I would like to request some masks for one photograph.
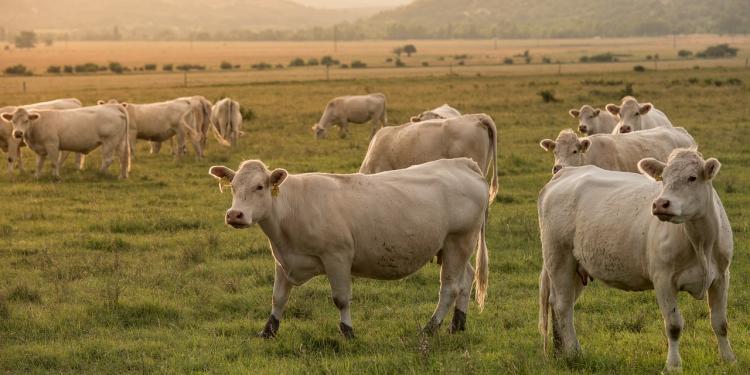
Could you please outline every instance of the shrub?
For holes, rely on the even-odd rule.
[[[550,58],[548,57],[542,57],[541,61],[542,61],[543,64],[550,64],[552,62]]]
[[[63,68],[63,72],[66,73],[73,73],[74,71],[74,70],[73,66],[69,65],[65,65]]]
[[[201,71],[206,69],[205,65],[189,64],[182,64],[176,66],[176,69],[181,71],[200,70],[202,70]]]
[[[348,64],[342,64],[341,63],[340,68],[344,69],[348,69],[349,68]]]
[[[255,64],[251,65],[251,69],[258,70],[264,70],[273,68],[274,67],[270,64],[263,62],[262,62]]]
[[[359,60],[355,60],[350,64],[351,68],[366,68],[367,66],[367,64]]]
[[[423,67],[427,67],[429,66],[429,62],[425,61],[424,61],[421,63]]]
[[[157,67],[157,65],[155,64],[145,64],[144,66],[144,70],[149,71],[155,71]]]
[[[635,93],[633,89],[633,83],[626,83],[624,88],[621,92],[621,97],[626,96],[635,96]]]
[[[60,66],[54,65],[52,65],[47,68],[47,73],[53,74],[57,74],[61,73],[62,70]]]
[[[279,69],[283,69],[284,67],[284,65],[279,63],[280,64],[276,64],[275,68]]]
[[[233,64],[229,62],[225,61],[222,61],[220,65],[220,69],[223,70],[229,70],[233,69]]]
[[[610,62],[617,61],[617,58],[612,54],[608,52],[607,53],[599,54],[591,56],[589,59],[592,62]]]
[[[247,108],[240,106],[240,111],[243,121],[249,121],[253,120],[256,116],[253,110],[249,108]]]
[[[5,70],[5,74],[8,75],[31,75],[31,71],[28,70],[24,65],[20,64],[12,66],[6,68]]]
[[[339,65],[340,63],[339,61],[334,59],[330,56],[326,55],[321,58],[320,63],[322,65],[330,66],[333,65]]]
[[[386,64],[387,63],[391,63],[393,62],[393,58],[389,57],[385,59]]]
[[[308,58],[307,65],[310,66],[318,66],[320,64],[318,60],[319,59],[314,58],[310,58],[309,60]]]
[[[643,66],[641,65],[637,65],[633,67],[633,70],[637,72],[645,72],[646,70],[647,69]]]
[[[407,65],[399,59],[396,59],[395,62],[395,66],[398,67],[404,67]]]
[[[125,69],[123,67],[120,63],[116,62],[110,62],[109,65],[109,70],[114,73],[118,74],[122,74]]]
[[[585,56],[581,56],[579,59],[580,62],[583,63],[589,62],[589,57],[584,55]]]
[[[682,58],[686,58],[692,56],[693,54],[691,51],[682,49],[678,51],[678,56]]]
[[[736,78],[731,78],[727,79],[726,83],[730,85],[742,85],[742,81],[740,79]]]
[[[73,70],[77,73],[95,73],[99,71],[99,67],[97,64],[93,63],[87,63],[83,64],[76,65]]]
[[[173,71],[173,64],[165,64],[162,66],[162,70],[165,71]]]
[[[503,59],[503,64],[508,65],[514,64],[512,63],[514,62],[512,58],[508,57],[507,57]]]
[[[289,67],[298,67],[305,66],[305,61],[301,58],[295,58],[289,63]]]
[[[555,102],[560,101],[554,96],[554,92],[553,92],[549,90],[544,90],[537,93],[539,94],[542,99],[545,103]]]
[[[735,57],[739,49],[730,47],[728,44],[720,44],[718,45],[710,46],[703,51],[696,54],[696,57],[703,58],[716,58]]]

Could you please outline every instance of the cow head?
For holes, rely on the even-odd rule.
[[[569,110],[569,114],[574,118],[579,119],[579,125],[578,130],[583,134],[589,135],[597,133],[600,110],[594,108],[589,105],[583,105],[580,110],[574,109]]]
[[[420,114],[421,115],[411,117],[410,122],[418,122],[437,119],[442,119],[444,118],[440,115],[432,111],[425,111]]]
[[[607,111],[618,117],[618,123],[615,129],[621,133],[629,133],[634,131],[638,131],[643,129],[641,117],[649,112],[654,106],[650,103],[639,104],[637,100],[631,97],[624,97],[621,106],[618,106],[614,104],[608,104],[606,107]]]
[[[30,112],[23,108],[18,108],[12,113],[2,113],[1,118],[5,121],[12,124],[13,128],[12,135],[14,138],[21,139],[28,130],[32,122],[36,121],[42,116],[36,112]]]
[[[287,171],[283,169],[268,170],[264,163],[257,160],[249,160],[243,162],[237,172],[223,166],[214,166],[209,169],[209,174],[219,180],[220,188],[227,185],[231,187],[233,198],[232,206],[226,213],[225,222],[234,228],[239,229],[246,228],[269,217],[274,197],[280,192],[280,187],[288,175]]]
[[[591,144],[590,140],[586,138],[581,139],[572,131],[568,129],[560,132],[556,141],[549,139],[545,139],[540,142],[540,145],[544,150],[553,152],[555,158],[555,162],[552,171],[553,175],[566,166],[579,166],[584,165],[584,158],[583,154],[587,151]]]
[[[714,193],[712,183],[719,171],[721,166],[720,162],[713,157],[705,161],[696,149],[676,149],[670,155],[666,164],[653,158],[642,159],[638,164],[639,170],[644,174],[656,180],[662,180],[662,189],[659,195],[652,203],[652,214],[660,220],[678,224],[696,218],[704,216],[712,203]]]
[[[312,130],[316,139],[322,139],[326,138],[327,134],[327,130],[318,123],[317,123],[312,126]]]

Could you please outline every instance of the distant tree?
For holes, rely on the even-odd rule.
[[[144,70],[149,71],[155,71],[157,67],[157,65],[155,64],[145,64],[144,66]]]
[[[401,54],[405,52],[404,51],[402,47],[395,47],[392,52],[397,55],[398,58],[400,58]]]
[[[696,57],[703,58],[716,58],[733,57],[737,55],[738,49],[730,47],[728,44],[720,44],[718,45],[710,46],[703,51],[696,54]]]
[[[320,63],[322,65],[328,66],[335,65],[339,65],[340,63],[339,61],[334,59],[330,56],[326,55],[321,58]]]
[[[74,72],[74,67],[71,65],[65,65],[63,68],[63,72],[65,73],[69,73],[69,74]]]
[[[634,71],[639,72],[645,72],[646,70],[647,69],[643,66],[641,65],[635,65],[633,68]]]
[[[18,64],[18,65],[7,67],[5,70],[5,74],[8,75],[31,75],[31,71],[28,70],[24,65]]]
[[[318,60],[319,59],[314,58],[310,58],[309,60],[308,58],[307,65],[310,66],[316,66],[320,64]]]
[[[226,61],[222,61],[220,65],[220,69],[225,70],[231,70],[233,67],[232,63]]]
[[[513,59],[509,57],[506,57],[505,59],[504,57],[503,64],[509,65],[513,64]]]
[[[162,70],[165,71],[173,71],[173,64],[165,64],[162,66]]]
[[[47,73],[53,74],[57,74],[61,73],[61,67],[56,65],[52,65],[47,68]]]
[[[298,58],[293,59],[289,64],[289,67],[298,67],[305,66],[305,62],[303,59],[298,57]]]
[[[351,64],[351,68],[366,68],[367,66],[367,64],[359,60],[353,60]]]
[[[37,41],[37,37],[35,32],[31,31],[21,31],[20,35],[15,38],[15,44],[16,48],[34,48]]]
[[[683,49],[679,51],[678,52],[678,56],[682,58],[687,58],[693,55],[693,53],[692,52],[688,50]]]
[[[108,66],[110,71],[117,74],[122,74],[124,71],[125,70],[123,66],[118,62],[110,62]]]
[[[410,57],[412,54],[417,52],[417,51],[416,47],[412,44],[406,44],[402,49],[403,52],[407,54],[407,57]]]

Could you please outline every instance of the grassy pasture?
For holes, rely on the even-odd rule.
[[[735,366],[721,365],[705,302],[681,294],[680,303],[686,323],[681,348],[686,373],[746,373],[750,359],[750,220],[746,208],[749,204],[750,70],[719,68],[638,73],[601,72],[555,76],[541,74],[445,76],[443,70],[426,77],[351,77],[335,81],[235,82],[216,73],[186,89],[178,82],[160,83],[164,76],[140,76],[38,79],[41,84],[25,93],[0,89],[0,102],[24,102],[73,96],[89,104],[100,98],[119,97],[143,103],[197,93],[213,99],[227,94],[253,109],[258,117],[245,125],[246,135],[234,151],[211,143],[205,160],[172,162],[168,145],[160,155],[147,155],[147,145],[140,142],[130,181],[116,181],[114,165],[107,176],[94,172],[98,151],[88,159],[88,169],[78,174],[67,164],[60,180],[0,177],[0,372],[120,373],[124,372],[307,373],[356,372],[379,373],[657,373],[667,354],[662,322],[653,293],[626,293],[590,283],[576,306],[576,325],[585,355],[575,363],[544,357],[537,328],[537,282],[541,259],[536,216],[536,194],[548,179],[553,160],[536,145],[541,138],[554,137],[560,129],[578,126],[566,111],[587,102],[599,106],[619,100],[625,82],[632,82],[636,97],[651,101],[694,135],[706,157],[715,156],[724,164],[715,185],[725,205],[736,237],[729,301],[730,336],[739,361]],[[488,232],[491,272],[487,309],[480,314],[472,303],[466,333],[451,336],[443,329],[432,339],[420,340],[418,333],[437,303],[438,267],[432,263],[406,280],[387,282],[358,279],[354,281],[352,314],[358,339],[345,342],[337,332],[338,314],[331,301],[327,280],[320,277],[293,291],[278,338],[269,342],[254,338],[270,312],[273,263],[266,239],[258,227],[239,232],[222,225],[223,213],[232,201],[229,193],[221,194],[206,172],[214,163],[236,167],[243,159],[256,158],[294,173],[321,171],[348,173],[356,171],[366,150],[368,126],[352,126],[353,138],[316,141],[309,130],[330,96],[379,91],[388,95],[390,124],[403,123],[410,115],[446,102],[465,112],[484,112],[493,116],[499,128],[501,187]],[[543,103],[537,92],[553,90],[559,102]],[[33,154],[24,149],[27,166],[33,166]],[[727,83],[736,77],[742,84]],[[78,80],[91,80],[91,87]]]

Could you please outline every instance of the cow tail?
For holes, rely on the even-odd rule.
[[[230,147],[231,145],[221,134],[217,128],[213,124],[210,126],[212,133],[217,141],[223,146]]]
[[[489,205],[487,205],[484,214],[484,219],[482,223],[478,243],[475,268],[476,268],[475,279],[476,287],[475,297],[481,312],[484,308],[487,293],[488,285],[489,266],[488,251],[486,243],[486,229],[488,224],[489,214]]]
[[[548,338],[549,307],[550,291],[550,280],[545,268],[543,268],[540,275],[539,286],[539,317],[538,326],[539,332],[542,336],[543,340],[543,351],[546,355],[547,350]]]
[[[193,116],[192,127],[188,120],[188,116],[193,115],[193,109],[191,104],[190,108],[181,116],[180,121],[181,126],[185,129],[192,140],[196,142],[200,142],[200,133],[197,129],[195,122],[195,116]]]
[[[132,158],[131,152],[130,137],[130,132],[131,120],[128,113],[127,109],[121,105],[117,106],[124,115],[125,119],[124,139],[121,145],[120,157],[121,159],[121,167],[124,167],[128,174],[131,170]]]
[[[491,178],[489,196],[489,203],[492,204],[495,199],[499,189],[499,172],[497,166],[497,143],[498,135],[496,126],[493,120],[488,115],[483,115],[479,117],[480,122],[487,128],[490,140],[490,149],[488,157],[489,163],[487,167],[490,174],[491,172]]]

